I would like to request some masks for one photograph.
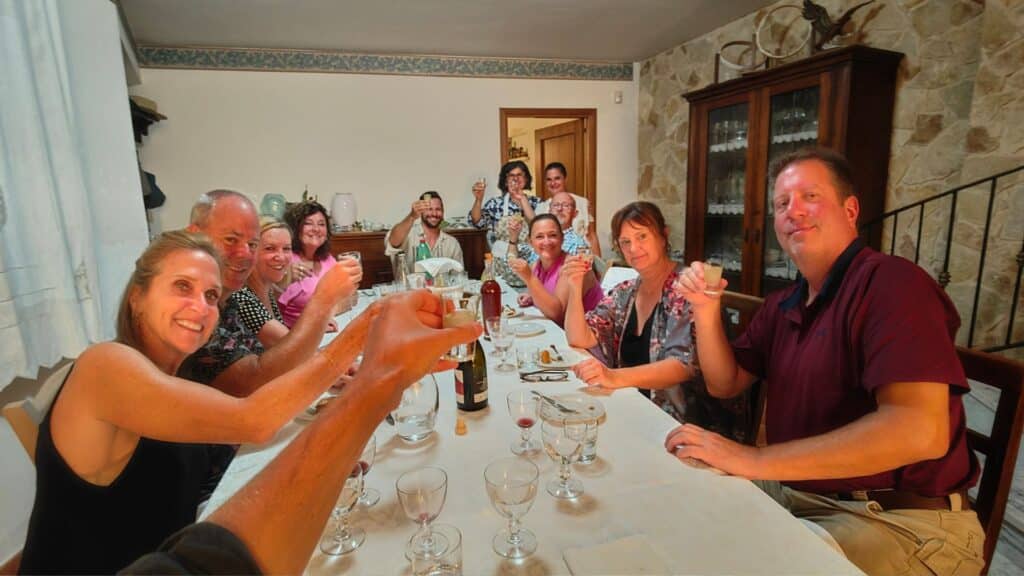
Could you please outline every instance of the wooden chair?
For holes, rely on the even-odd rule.
[[[46,379],[35,396],[18,401],[8,403],[3,409],[3,416],[7,419],[33,464],[38,433],[38,427],[71,369],[73,362],[68,362],[56,370]]]
[[[985,544],[984,551],[986,567],[990,564],[1002,526],[1005,509],[1013,478],[1024,420],[1024,364],[999,356],[965,348],[958,347],[958,353],[968,379],[997,388],[1000,392],[991,429],[987,435],[968,426],[968,442],[971,449],[985,456],[982,474],[972,504],[985,531]]]

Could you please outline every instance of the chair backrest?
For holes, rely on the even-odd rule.
[[[970,448],[984,456],[984,464],[976,497],[971,501],[985,531],[985,559],[988,566],[994,552],[1002,525],[1007,499],[1010,492],[1024,421],[1024,364],[999,356],[965,348],[958,347],[958,353],[968,379],[986,384],[999,390],[999,397],[989,435],[968,427],[968,440]]]
[[[723,319],[727,338],[731,341],[738,337],[743,331],[748,323],[764,302],[763,298],[746,294],[729,291],[725,290],[721,296],[723,311]],[[766,445],[765,415],[766,411],[766,396],[767,388],[760,380],[751,386],[752,417],[748,425],[748,443],[759,446]],[[734,310],[739,314],[734,318],[730,310]]]
[[[7,419],[29,457],[34,462],[35,449],[38,436],[38,428],[50,407],[74,363],[72,360],[52,373],[44,382],[35,396],[18,401],[9,403],[3,407],[3,416]]]
[[[741,334],[754,315],[760,308],[764,302],[764,298],[726,290],[722,294],[721,298],[723,307],[727,310],[732,309],[738,311],[738,316],[733,323],[730,317],[730,323],[726,325],[727,335],[730,340],[737,337]]]
[[[618,284],[624,281],[634,279],[639,275],[637,271],[631,267],[613,266],[609,266],[602,277],[601,285],[603,290],[607,293]]]

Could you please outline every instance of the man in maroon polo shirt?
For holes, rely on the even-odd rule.
[[[702,263],[695,263],[678,278],[677,289],[693,304],[699,364],[712,395],[731,398],[762,378],[767,388],[766,447],[743,446],[692,424],[684,424],[667,435],[666,448],[682,459],[697,459],[735,475],[757,480],[763,489],[795,515],[823,527],[852,562],[869,574],[977,574],[983,567],[983,531],[975,513],[969,510],[965,491],[978,480],[978,463],[967,445],[962,395],[969,390],[953,344],[960,317],[944,292],[923,270],[905,259],[884,255],[864,246],[857,233],[858,204],[846,159],[829,150],[805,149],[779,159],[772,167],[774,224],[778,241],[802,274],[795,286],[770,295],[747,329],[730,347],[721,322],[719,297],[706,295]]]

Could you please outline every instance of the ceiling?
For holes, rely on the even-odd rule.
[[[535,58],[629,62],[641,61],[770,4],[773,0],[113,0],[120,3],[137,45],[312,49],[366,53]]]

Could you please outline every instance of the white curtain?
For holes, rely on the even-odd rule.
[[[117,301],[133,262],[147,241],[144,210],[136,169],[116,14],[111,3],[104,0],[0,0],[0,389],[17,376],[34,378],[39,367],[52,365],[62,357],[76,357],[88,344],[112,338]],[[92,34],[114,38],[92,38]]]

